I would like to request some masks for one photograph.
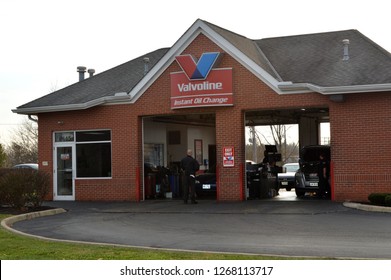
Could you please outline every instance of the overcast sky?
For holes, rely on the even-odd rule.
[[[140,1],[126,0],[0,0],[0,135],[0,144],[8,141],[9,133],[27,117],[10,112],[15,108],[46,94],[74,83],[78,80],[77,65],[95,69],[97,74],[159,48],[172,46],[198,18],[202,19],[252,39],[352,29],[355,28],[391,53],[390,17],[389,0],[354,1],[336,0],[321,1],[307,0],[277,0],[269,1],[257,0],[225,1],[145,0]]]

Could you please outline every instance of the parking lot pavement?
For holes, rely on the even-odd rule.
[[[340,203],[322,200],[308,199],[298,201],[254,200],[243,202],[221,202],[202,200],[197,205],[189,204],[185,205],[181,200],[160,200],[140,202],[115,202],[111,203],[83,202],[49,202],[45,205],[66,210],[64,213],[21,221],[12,225],[13,229],[29,234],[56,239],[152,248],[198,251],[227,252],[274,255],[343,258],[391,258],[391,245],[389,241],[391,234],[391,214],[367,212],[345,207]]]

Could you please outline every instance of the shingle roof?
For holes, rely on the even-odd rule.
[[[117,93],[128,92],[141,80],[144,75],[144,58],[149,57],[149,70],[160,60],[169,49],[165,48],[151,52],[132,60],[96,75],[44,96],[21,106],[17,109],[46,106],[53,106],[77,104],[85,103],[90,101],[109,96],[113,96]]]
[[[274,38],[257,40],[256,42],[260,48],[265,54],[283,80],[298,83],[310,83],[322,86],[343,86],[391,83],[391,54],[376,44],[358,31],[356,30],[341,31],[304,35]],[[343,61],[343,39],[347,39],[350,41],[349,48],[349,60]]]

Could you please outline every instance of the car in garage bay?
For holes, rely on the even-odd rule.
[[[299,163],[287,163],[282,166],[283,173],[278,173],[278,188],[281,189],[285,189],[289,191],[293,188],[295,188],[295,175],[296,173],[299,169]]]
[[[195,180],[195,189],[197,196],[209,196],[216,195],[216,170],[215,166],[214,166],[209,169],[206,170],[202,173],[197,174]]]

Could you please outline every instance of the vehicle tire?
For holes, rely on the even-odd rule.
[[[295,190],[296,195],[297,197],[301,197],[305,195],[305,192],[303,191]]]

